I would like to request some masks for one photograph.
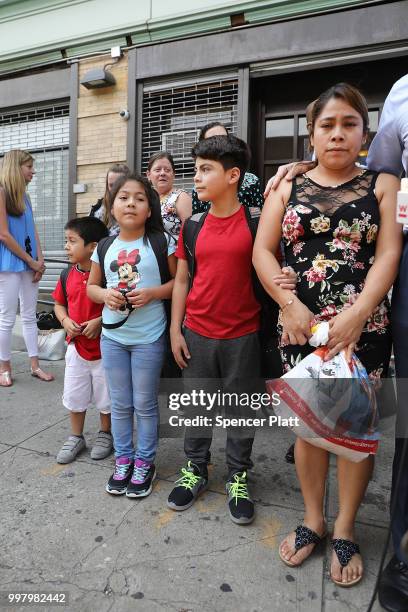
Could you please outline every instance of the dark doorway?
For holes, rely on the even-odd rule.
[[[370,138],[375,135],[383,102],[394,82],[407,73],[407,57],[359,63],[314,70],[301,71],[275,76],[251,79],[251,92],[249,126],[253,162],[251,166],[265,184],[280,165],[295,160],[305,159],[308,155],[308,141],[305,112],[306,106],[327,88],[338,82],[345,81],[358,87],[366,97],[370,112]]]

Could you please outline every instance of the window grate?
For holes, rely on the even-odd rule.
[[[65,103],[57,104],[52,106],[32,108],[12,111],[4,114],[0,114],[0,125],[18,123],[22,122],[26,123],[31,121],[42,120],[50,118],[65,117],[69,117],[69,105]]]
[[[151,155],[160,150],[166,150],[173,155],[176,167],[176,185],[191,190],[194,171],[194,166],[191,156],[191,149],[198,139],[199,132],[202,126],[212,121],[219,121],[225,124],[231,132],[236,132],[237,126],[238,79],[222,79],[206,83],[195,83],[178,87],[171,87],[167,85],[161,90],[153,89],[144,91],[143,98],[142,139],[142,173],[147,170],[148,161]]]

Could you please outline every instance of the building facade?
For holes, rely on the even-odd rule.
[[[370,130],[375,133],[382,104],[393,82],[408,71],[408,0],[385,1],[343,0],[265,0],[245,2],[202,0],[178,0],[170,4],[160,0],[122,1],[119,5],[101,0],[0,0],[0,155],[11,148],[28,148],[36,158],[37,176],[30,188],[39,230],[48,255],[60,255],[63,244],[63,225],[71,215],[85,215],[104,191],[106,170],[112,163],[124,162],[144,173],[149,155],[164,148],[174,155],[179,185],[192,186],[193,165],[189,154],[201,126],[211,120],[221,120],[252,146],[252,169],[265,182],[282,162],[303,158],[307,150],[305,107],[333,82],[348,81],[363,89],[370,107]],[[87,90],[79,81],[92,69],[105,67],[115,77],[115,85]],[[109,50],[119,45],[122,56],[112,59]],[[128,121],[119,113],[128,109]]]

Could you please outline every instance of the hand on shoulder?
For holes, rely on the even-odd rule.
[[[276,202],[280,201],[284,207],[285,207],[289,200],[291,195],[293,179],[291,180],[287,180],[281,181],[277,187],[269,193],[268,197],[266,198],[265,205],[275,204],[276,206]]]

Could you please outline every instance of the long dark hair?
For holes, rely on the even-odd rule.
[[[161,212],[160,199],[158,194],[152,186],[147,178],[135,173],[131,173],[127,175],[122,175],[115,181],[110,194],[110,211],[112,208],[116,197],[119,191],[127,181],[132,181],[137,182],[142,185],[149,204],[151,215],[146,219],[145,228],[145,233],[143,239],[144,244],[147,245],[148,238],[154,233],[166,233],[164,227]]]

